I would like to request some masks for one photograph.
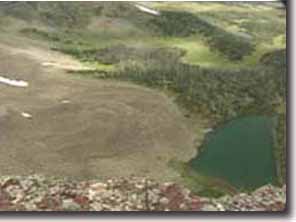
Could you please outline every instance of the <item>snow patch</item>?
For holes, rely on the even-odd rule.
[[[64,104],[69,104],[70,102],[70,100],[62,100],[61,103]]]
[[[70,63],[66,63],[50,62],[42,62],[41,65],[45,67],[50,67],[62,69],[67,70],[94,70],[94,68],[92,68],[82,65],[78,63],[76,64]]]
[[[42,66],[52,66],[57,65],[55,63],[51,62],[44,62],[43,61]]]
[[[25,118],[32,118],[32,115],[28,113],[24,112],[22,112],[21,115]]]
[[[139,9],[141,11],[154,15],[159,15],[161,14],[157,11],[146,7],[138,4],[136,4],[135,7]]]
[[[0,83],[6,84],[11,86],[22,87],[26,87],[28,86],[28,82],[27,82],[20,80],[11,80],[11,79],[0,76]]]

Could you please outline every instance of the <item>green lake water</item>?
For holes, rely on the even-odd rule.
[[[275,179],[275,162],[273,154],[272,118],[259,116],[253,116],[235,119],[218,128],[214,131],[209,133],[206,137],[201,153],[189,162],[192,168],[202,175],[223,179],[236,187],[245,188],[255,188],[271,182]]]

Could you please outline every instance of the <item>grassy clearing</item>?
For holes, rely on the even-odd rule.
[[[125,45],[132,45],[139,46],[143,48],[169,48],[173,49],[176,48],[184,51],[185,52],[181,59],[182,62],[189,64],[195,65],[199,65],[205,67],[215,67],[232,68],[241,62],[236,62],[231,61],[221,54],[213,51],[210,48],[199,36],[195,36],[183,38],[169,37],[153,37],[147,37],[140,39],[131,39],[125,42],[124,41]]]
[[[222,55],[214,52],[210,50],[209,46],[206,45],[202,40],[198,40],[198,38],[192,38],[188,39],[177,39],[171,40],[173,41],[168,40],[168,46],[171,45],[171,46],[180,48],[186,51],[186,53],[182,60],[185,63],[195,65],[199,65],[205,67],[231,67],[235,66],[235,63],[230,61]]]
[[[171,48],[172,50],[177,49],[183,50],[184,54],[180,60],[186,63],[194,65],[198,65],[207,67],[211,66],[215,66],[217,67],[226,65],[228,67],[232,67],[236,64],[230,61],[222,55],[215,52],[211,51],[209,47],[197,35],[193,37],[182,38],[168,37],[163,38],[157,37],[152,37],[140,39],[131,39],[125,42],[125,45],[131,45],[138,46],[143,49],[152,48],[167,48],[167,49]]]
[[[185,55],[182,57],[181,61],[188,64],[194,65],[198,65],[204,67],[214,67],[224,69],[235,69],[239,68],[248,67],[251,65],[256,65],[262,56],[266,53],[271,52],[278,49],[282,49],[286,48],[285,35],[279,35],[274,37],[272,42],[258,44],[255,49],[253,53],[244,57],[241,61],[232,61],[230,60],[222,54],[212,51],[205,41],[198,36],[193,36],[184,38],[168,37],[164,38],[156,37],[146,38],[139,40],[130,40],[124,43],[127,44],[142,45],[146,47],[165,47],[178,48],[182,49],[186,51]]]
[[[241,32],[249,36],[256,44],[271,41],[274,36],[281,34],[285,34],[286,28],[285,11],[272,8],[268,10],[256,10],[252,9],[244,12],[240,12],[234,11],[230,13],[226,10],[227,11],[220,11],[219,13],[211,12],[203,12],[199,14],[200,17],[209,22],[215,24],[219,27],[227,31],[234,32],[234,33]]]
[[[243,59],[242,64],[247,65],[245,66],[256,65],[260,60],[260,59],[264,54],[278,50],[287,48],[286,47],[285,40],[283,41],[283,37],[285,39],[285,36],[281,35],[274,37],[272,43],[267,43],[257,44],[255,52],[251,55],[247,56]]]
[[[210,46],[211,50],[216,51],[224,55],[229,59],[233,61],[237,61],[242,59],[243,57],[253,52],[254,46],[250,40],[246,38],[226,31],[214,25],[198,16],[192,14],[187,12],[182,12],[162,11],[161,15],[152,19],[151,22],[151,27],[155,29],[164,36],[187,37],[192,35],[197,34],[201,35],[205,41]]]

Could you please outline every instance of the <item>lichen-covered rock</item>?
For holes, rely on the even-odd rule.
[[[132,177],[130,178],[113,178],[104,182],[96,180],[82,181],[77,181],[53,178],[47,178],[37,175],[25,176],[27,177],[15,176],[4,176],[0,177],[0,210],[3,211],[105,211],[277,211],[284,210],[286,201],[286,186],[281,187],[275,187],[271,185],[264,186],[251,193],[241,193],[231,196],[228,195],[220,198],[212,198],[202,197],[195,195],[189,190],[175,183],[164,183],[160,184],[152,180],[145,178]]]

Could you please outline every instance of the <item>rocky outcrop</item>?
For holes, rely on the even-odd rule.
[[[4,176],[0,177],[0,210],[3,211],[100,211],[279,211],[284,210],[286,199],[286,186],[280,188],[269,185],[262,187],[250,194],[240,193],[233,196],[226,196],[217,199],[202,197],[195,195],[189,190],[181,186],[174,183],[164,183],[160,184],[149,179],[135,177],[110,179],[104,182],[96,180],[80,181],[74,181],[63,179],[58,179],[35,175],[30,176]]]

